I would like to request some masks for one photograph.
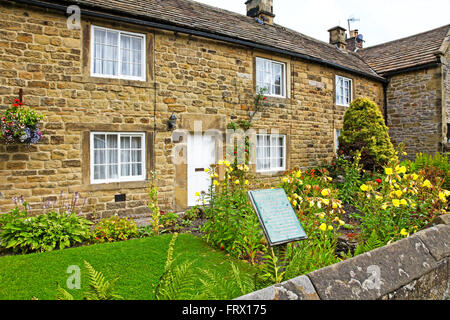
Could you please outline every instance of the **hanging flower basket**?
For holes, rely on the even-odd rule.
[[[9,108],[1,113],[0,118],[0,142],[7,144],[29,144],[29,145],[38,143],[42,136],[42,132],[38,129],[38,123],[43,119],[43,115],[27,107],[23,107],[23,103],[19,99],[15,99],[14,104]]]

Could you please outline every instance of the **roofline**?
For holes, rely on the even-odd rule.
[[[88,10],[80,8],[82,16],[83,15],[112,20],[139,25],[170,31],[183,33],[231,43],[272,52],[286,55],[321,64],[332,67],[336,69],[352,73],[384,83],[388,80],[376,74],[372,74],[357,70],[337,64],[333,62],[318,58],[298,53],[291,51],[265,45],[250,41],[200,30],[192,29],[185,27],[135,18],[131,18],[123,16],[117,16],[102,12]],[[53,3],[37,1],[38,0],[12,0],[19,3],[65,12],[64,13],[66,14],[68,6]]]
[[[394,43],[394,42],[401,41],[414,37],[429,33],[445,27],[449,28],[450,31],[450,24],[446,24],[448,25],[443,25],[439,27],[426,31],[415,34],[397,39],[392,40],[387,42],[382,43],[372,46],[361,49],[361,51],[368,50],[382,46]]]
[[[437,67],[442,64],[439,62],[430,62],[428,63],[427,63],[410,67],[403,68],[401,69],[397,69],[390,71],[389,71],[382,73],[383,77],[387,78],[396,75],[409,72],[432,68]]]

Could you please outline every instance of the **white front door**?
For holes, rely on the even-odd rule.
[[[188,170],[187,177],[188,175],[188,207],[198,205],[198,197],[195,196],[195,193],[208,192],[211,182],[210,173],[206,173],[205,169],[216,163],[216,155],[215,148],[216,150],[215,137],[208,135],[190,134],[188,140],[188,148],[187,152],[188,166],[187,164]]]

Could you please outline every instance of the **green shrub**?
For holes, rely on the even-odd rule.
[[[100,243],[122,241],[130,239],[138,236],[138,228],[136,224],[132,219],[124,218],[115,215],[109,218],[103,219],[96,225],[94,231],[94,235],[95,241]]]
[[[62,212],[64,213],[51,212],[37,216],[28,216],[27,211],[20,211],[17,207],[9,213],[3,215],[0,224],[1,231],[0,236],[0,246],[7,248],[11,248],[15,251],[19,251],[25,253],[35,251],[43,252],[46,251],[51,251],[57,248],[62,249],[69,247],[76,243],[81,243],[90,239],[90,226],[91,222],[73,213]]]
[[[390,139],[387,128],[380,110],[377,104],[366,98],[358,98],[352,102],[344,117],[344,123],[343,130],[339,138],[339,143],[340,149],[345,156],[354,156],[355,152],[359,151],[361,155],[361,163],[365,169],[371,169],[369,170],[379,169],[388,163],[389,160],[395,156],[395,151]]]

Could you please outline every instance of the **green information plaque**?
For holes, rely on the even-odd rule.
[[[272,189],[268,190],[249,191],[248,194],[270,246],[275,246],[285,244],[291,242],[307,239],[307,236],[291,205],[285,192],[283,189]]]

